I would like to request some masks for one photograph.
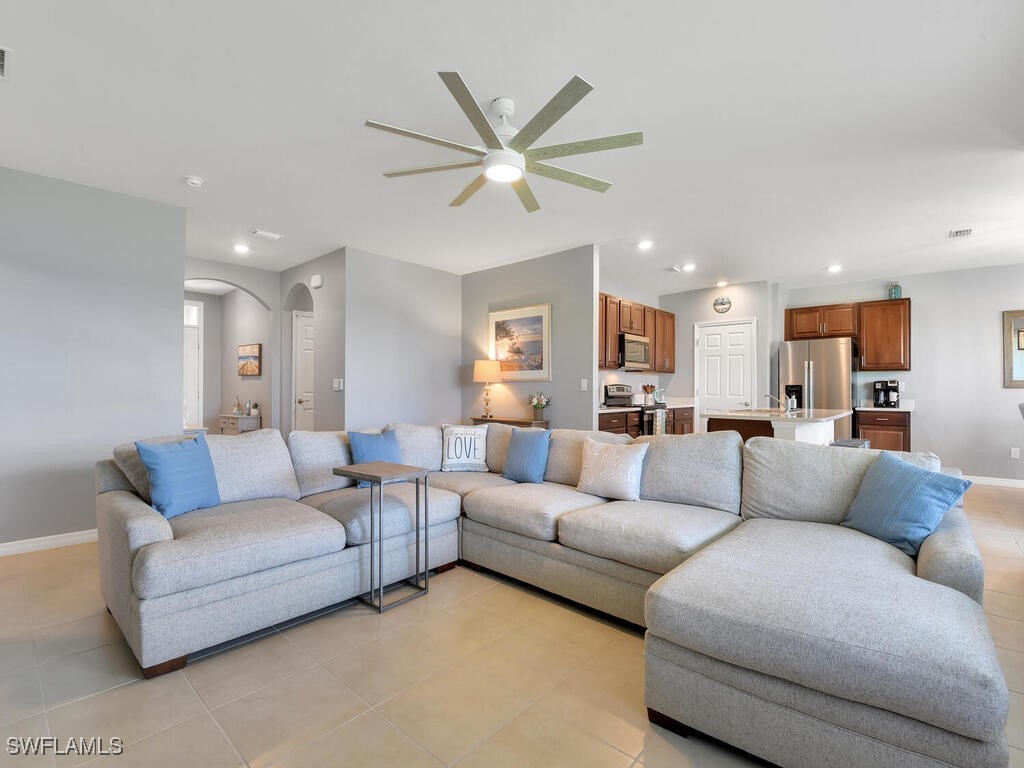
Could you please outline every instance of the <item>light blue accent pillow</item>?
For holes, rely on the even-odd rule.
[[[525,483],[543,483],[549,451],[551,430],[524,430],[514,427],[510,440],[509,448],[502,476],[513,481]]]
[[[972,482],[918,467],[889,452],[883,451],[869,468],[862,480],[858,493],[841,525],[850,527],[894,545],[912,557],[916,557],[923,542],[937,527],[948,510],[955,505],[971,486]]]
[[[348,433],[353,464],[358,464],[374,462],[388,462],[402,464],[402,459],[396,432],[392,431],[387,431],[379,434],[352,432]],[[372,485],[365,481],[359,481],[357,487],[364,488]]]
[[[160,443],[147,443],[140,441],[135,443],[139,456],[146,468],[149,481],[152,506],[168,519],[187,512],[219,505],[221,501],[211,455],[204,434],[197,434],[194,438],[178,442]]]

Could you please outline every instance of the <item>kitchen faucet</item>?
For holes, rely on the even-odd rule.
[[[765,393],[764,397],[769,398],[778,402],[780,406],[784,408],[786,413],[793,413],[796,409],[796,398],[793,396],[788,397],[786,401],[784,401],[770,394]]]

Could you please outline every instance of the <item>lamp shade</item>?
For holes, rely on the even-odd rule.
[[[485,383],[500,382],[502,378],[501,367],[500,361],[494,360],[486,359],[484,360],[476,360],[474,364],[473,379],[474,383]]]

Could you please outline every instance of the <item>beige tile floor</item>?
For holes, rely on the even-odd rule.
[[[529,588],[459,567],[432,580],[430,595],[378,616],[353,604],[299,624],[278,626],[258,638],[192,662],[186,669],[146,682],[105,608],[99,593],[96,545],[83,545],[0,559],[0,766],[102,764],[104,759],[10,757],[5,748],[8,736],[116,736],[125,740],[125,755],[108,759],[113,766],[439,766],[621,766],[727,768],[756,765],[754,761],[698,738],[683,739],[648,723],[642,701],[642,638],[635,632]],[[1024,767],[1024,490],[977,487],[968,493],[968,512],[986,562],[986,609],[1012,694],[1008,735],[1012,748],[1011,766]]]

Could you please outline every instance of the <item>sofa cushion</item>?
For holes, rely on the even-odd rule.
[[[490,472],[436,472],[430,474],[429,481],[431,489],[437,488],[450,491],[464,497],[471,492],[483,488],[514,485],[514,481],[509,480],[501,475]]]
[[[758,519],[746,521],[656,582],[646,597],[646,621],[649,632],[668,641],[728,663],[793,682],[837,697],[894,712],[973,739],[1001,739],[1006,717],[1007,695],[1005,683],[981,606],[959,592],[916,577],[912,559],[894,547],[852,529],[809,522]]]
[[[379,462],[397,464],[402,464],[402,458],[401,453],[395,432],[366,433],[360,432],[349,433],[350,444],[354,465]],[[355,484],[360,488],[370,487],[371,483],[365,480],[360,480]]]
[[[152,500],[147,470],[138,453],[135,441],[119,445],[113,449],[112,456],[115,463],[132,485],[138,494],[147,504],[151,504]],[[191,439],[192,435],[183,435],[182,434],[147,438],[141,441],[150,444],[163,444],[180,442]]]
[[[470,493],[463,499],[463,507],[468,517],[490,526],[544,541],[556,541],[558,518],[565,513],[603,503],[605,499],[580,492],[569,486],[546,482],[537,484],[530,483],[480,489]]]
[[[504,470],[512,434],[516,428],[509,425],[498,423],[488,423],[486,458],[486,462],[490,472],[502,474]],[[540,428],[525,428],[525,431],[540,431]]]
[[[614,501],[609,503],[565,513],[558,520],[558,541],[565,546],[663,575],[701,549],[739,525],[741,521],[737,515],[719,510],[658,501]]]
[[[770,518],[839,524],[845,518],[865,473],[880,452],[876,450],[830,447],[764,437],[755,437],[748,441],[743,450],[743,475],[742,514],[744,518]],[[939,458],[929,453],[899,453],[900,457],[922,468],[938,471],[940,466]]]
[[[613,444],[632,444],[632,438],[628,435],[586,430],[554,429],[551,433],[549,453],[544,479],[545,481],[575,486],[579,484],[583,461],[584,445],[588,439],[602,443]]]
[[[639,499],[640,484],[644,457],[649,444],[625,445],[607,445],[588,438],[583,445],[583,464],[577,489],[582,492],[618,500],[635,501]]]
[[[970,481],[922,469],[900,458],[894,453],[882,452],[866,472],[846,517],[841,524],[892,544],[913,557],[917,556],[922,543],[937,527],[945,514],[963,495],[971,485]]]
[[[370,492],[374,492],[374,504],[376,505],[376,488],[349,488],[305,498],[302,502],[315,504],[317,509],[344,525],[348,546],[362,545],[370,542]],[[382,523],[385,539],[412,532],[414,528],[416,497],[415,483],[392,483],[384,486],[383,498]],[[429,490],[429,525],[432,526],[458,518],[461,510],[461,499],[457,494],[440,489]],[[423,528],[423,516],[421,511],[420,527]],[[421,486],[421,504],[423,490]]]
[[[438,426],[419,425],[404,423],[393,423],[385,426],[384,432],[393,432],[397,439],[402,463],[435,471],[441,469],[442,455],[442,428]]]
[[[221,503],[214,468],[204,434],[200,433],[188,440],[151,445],[141,441],[136,442],[136,447],[149,475],[152,506],[167,519],[202,508],[214,507]]]
[[[550,430],[526,431],[518,428],[513,431],[503,473],[504,477],[515,482],[539,484],[543,482],[550,446]]]
[[[352,461],[349,440],[346,432],[318,431],[292,431],[287,438],[287,445],[292,461],[301,496],[306,496],[327,491],[336,490],[354,485],[354,480],[333,474],[333,468],[350,465]]]
[[[169,521],[175,539],[148,544],[139,550],[132,567],[132,584],[135,594],[143,600],[212,584],[301,560],[342,550],[346,544],[344,528],[326,515],[304,504],[284,499],[261,499],[226,504],[176,517]]]
[[[487,425],[471,426],[444,424],[442,428],[442,449],[441,470],[445,472],[488,472],[486,457]]]
[[[222,503],[264,498],[282,498],[297,500],[300,494],[290,455],[278,429],[262,429],[236,436],[210,435],[207,439],[217,478],[218,487]]]
[[[636,441],[651,445],[645,458],[640,497],[645,499],[714,508],[739,515],[741,484],[743,472],[742,440],[737,433],[730,431],[703,434],[643,436]]]

